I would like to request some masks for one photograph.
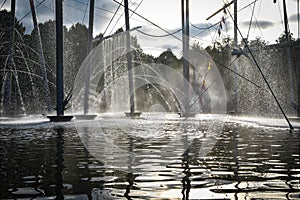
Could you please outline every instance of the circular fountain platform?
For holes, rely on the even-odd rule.
[[[178,115],[179,113],[180,117],[184,117],[187,118],[191,117],[195,117],[198,113],[188,112],[190,113],[183,113],[179,112]]]
[[[73,116],[70,115],[60,116],[59,116],[50,115],[46,117],[50,119],[50,122],[68,122],[72,120]]]
[[[140,115],[143,113],[141,112],[125,112],[126,117],[136,118],[141,116]]]

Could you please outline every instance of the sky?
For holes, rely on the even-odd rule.
[[[249,40],[259,37],[271,44],[284,32],[283,17],[283,9],[282,0],[277,0],[276,4],[271,0],[238,0],[238,25],[245,39],[248,35]],[[230,14],[233,14],[233,5],[229,7],[229,12],[225,13],[221,12],[209,20],[205,20],[213,13],[223,7],[225,0],[190,0],[190,29],[191,43],[196,42],[204,46],[211,45],[216,41],[220,42],[224,38],[229,36],[233,38],[233,23]],[[146,33],[158,36],[164,35],[175,32],[181,28],[181,0],[129,0],[129,8],[167,31],[166,32],[154,26],[135,14],[132,14],[130,21],[131,28],[139,26],[143,26],[139,30]],[[121,6],[109,26],[108,25],[119,5],[112,0],[95,0],[95,15],[94,36],[105,31],[106,36],[112,34],[119,28],[124,27],[125,21],[123,13],[125,9]],[[165,49],[170,48],[176,52],[180,52],[180,41],[172,36],[166,37],[150,37],[136,31],[132,31],[138,38],[139,42],[144,50],[156,56]],[[89,8],[88,7],[89,0],[64,0],[64,24],[68,27],[79,22],[88,25]],[[55,0],[34,0],[37,7],[37,16],[39,22],[44,22],[50,19],[54,19]],[[31,13],[24,17],[30,10],[29,1],[23,0],[16,0],[17,4],[16,15],[18,19],[24,18],[21,21],[26,28],[28,34],[33,28],[32,22]],[[290,30],[295,38],[298,38],[297,5],[297,0],[286,0],[289,23]],[[208,29],[206,28],[221,21],[222,17],[226,17],[220,36],[217,32],[218,26]],[[4,9],[10,10],[10,0],[0,0],[0,6]],[[177,32],[175,36],[181,39],[181,32]],[[252,17],[252,23],[249,30],[249,25]],[[239,42],[243,36],[239,35]],[[115,0],[120,2],[123,0]]]

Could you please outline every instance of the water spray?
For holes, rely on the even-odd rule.
[[[270,85],[268,81],[262,71],[260,67],[251,50],[247,42],[243,36],[243,35],[237,25],[237,22],[234,20],[233,20],[234,24],[234,25],[242,38],[243,41],[247,50],[248,50],[250,55],[254,62],[254,63],[259,71],[267,86],[278,106],[283,115],[289,126],[290,130],[293,130],[294,128],[290,122],[277,98]],[[225,9],[227,9],[230,16],[233,19],[233,17],[228,8]]]

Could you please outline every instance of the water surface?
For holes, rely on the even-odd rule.
[[[163,120],[147,119],[139,119],[126,121],[118,127],[112,125],[109,118],[98,118],[101,124],[93,127],[89,122],[79,122],[80,127],[88,133],[87,138],[83,136],[73,122],[62,124],[55,124],[47,122],[37,122],[17,124],[1,122],[0,131],[0,164],[1,168],[0,189],[0,199],[52,199],[56,197],[70,199],[266,199],[295,199],[300,198],[300,163],[299,159],[300,141],[300,131],[291,132],[287,129],[256,126],[227,121],[221,131],[213,137],[217,139],[214,145],[211,138],[207,136],[210,122],[197,119],[184,120],[172,117]],[[101,141],[104,137],[92,138],[101,129],[116,149],[111,150],[111,145]]]

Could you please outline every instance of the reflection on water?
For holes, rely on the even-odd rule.
[[[300,141],[299,132],[289,132],[288,130],[246,126],[228,122],[218,137],[217,142],[208,154],[202,154],[201,150],[207,138],[200,134],[206,130],[197,129],[201,137],[191,137],[191,132],[195,131],[193,122],[183,127],[180,120],[170,120],[165,123],[160,133],[155,133],[153,138],[145,137],[138,137],[133,134],[118,133],[116,127],[105,127],[108,133],[117,137],[116,143],[126,154],[117,156],[111,152],[105,151],[101,144],[86,142],[93,139],[80,137],[72,123],[62,127],[56,127],[52,124],[21,126],[15,127],[10,125],[0,126],[0,164],[1,168],[0,189],[0,199],[55,199],[197,199],[251,199],[256,198],[283,199],[296,199],[300,197],[300,163],[299,159]],[[144,126],[140,124],[139,128],[134,128],[135,135],[148,133]],[[101,159],[108,160],[98,160],[87,149],[95,148],[98,153],[102,153]],[[115,159],[123,159],[123,169],[116,165],[120,163]],[[95,129],[88,127],[84,127],[87,132]],[[158,126],[154,123],[146,126]],[[92,145],[87,147],[82,143]],[[176,137],[179,133],[181,131],[180,137]]]
[[[64,129],[60,127],[56,129],[57,133],[56,150],[56,161],[55,159],[56,169],[55,177],[56,183],[55,191],[56,195],[56,199],[64,199],[64,196],[62,191],[64,186],[63,185],[63,180],[62,173],[65,166],[63,164],[64,160],[63,156],[64,152],[63,148],[64,142]]]

